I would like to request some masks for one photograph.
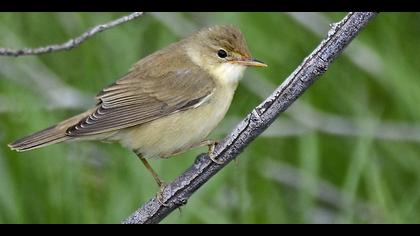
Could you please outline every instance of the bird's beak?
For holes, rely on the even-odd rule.
[[[229,61],[232,63],[246,66],[263,67],[268,67],[266,66],[268,65],[263,62],[253,58],[243,58],[245,59],[241,59]]]

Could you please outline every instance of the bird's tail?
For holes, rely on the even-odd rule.
[[[34,149],[39,148],[52,144],[58,143],[70,139],[70,137],[66,137],[65,130],[61,129],[56,126],[52,126],[23,138],[20,139],[8,145],[11,149],[20,152],[26,151]]]
[[[43,147],[49,145],[59,143],[67,140],[74,139],[80,139],[78,138],[66,136],[66,132],[68,128],[73,126],[77,124],[80,120],[85,118],[97,108],[92,108],[83,113],[70,118],[55,125],[20,139],[8,145],[11,149],[20,152],[31,150]]]

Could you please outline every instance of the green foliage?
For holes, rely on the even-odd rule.
[[[275,125],[250,145],[237,160],[218,174],[194,195],[180,213],[175,212],[165,219],[164,223],[373,223],[381,222],[398,223],[420,223],[420,134],[414,131],[419,130],[420,108],[419,55],[420,15],[413,13],[380,13],[377,17],[330,67],[326,74],[300,98],[299,102],[319,112],[352,122],[351,134],[328,132],[317,124],[311,126],[302,121],[312,121],[316,118],[303,113],[288,111],[278,119],[278,124],[286,124],[285,129]],[[221,138],[230,131],[235,123],[271,92],[268,85],[279,85],[316,46],[322,40],[308,25],[298,21],[289,13],[151,13],[131,22],[97,35],[73,50],[37,56],[0,58],[0,223],[118,223],[158,191],[152,178],[133,153],[117,145],[95,142],[87,142],[60,144],[25,153],[12,152],[5,145],[17,138],[49,126],[94,104],[95,93],[121,76],[140,58],[179,39],[183,35],[204,25],[231,24],[239,26],[245,35],[253,55],[267,63],[270,67],[263,69],[248,69],[244,83],[239,88],[226,118],[212,137]],[[67,41],[93,26],[120,17],[122,13],[0,13],[0,47],[16,48],[33,47]],[[190,165],[204,148],[193,150],[168,160],[152,160],[152,164],[165,180],[172,180]],[[326,25],[319,24],[317,31],[326,36],[328,24],[340,20],[345,13],[312,14],[304,16],[304,22],[316,25],[316,19],[326,19]],[[386,139],[380,129],[397,123],[397,127],[387,136],[400,135]]]

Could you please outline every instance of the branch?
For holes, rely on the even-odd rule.
[[[194,164],[172,182],[163,190],[162,200],[167,204],[163,205],[154,197],[137,210],[127,219],[123,223],[131,224],[136,223],[158,223],[174,210],[185,204],[191,195],[214,175],[230,162],[238,156],[245,147],[259,135],[277,118],[279,114],[287,109],[316,79],[326,71],[329,65],[344,49],[361,30],[365,26],[378,14],[376,13],[349,13],[343,20],[338,23],[334,24],[327,37],[279,87],[262,103],[258,106],[236,127],[234,131],[223,140],[220,144],[216,146],[214,153],[217,159],[224,162],[221,166],[213,162],[209,159],[207,154],[202,154],[198,156]]]
[[[68,41],[62,44],[47,45],[47,46],[35,48],[13,49],[4,48],[0,48],[0,56],[13,56],[17,57],[18,56],[37,55],[44,54],[56,51],[70,50],[78,46],[84,42],[84,41],[98,33],[102,32],[109,29],[119,25],[135,19],[143,15],[143,12],[134,12],[134,13],[122,17],[107,23],[101,24],[94,27],[85,32],[80,36],[76,38],[68,40]]]

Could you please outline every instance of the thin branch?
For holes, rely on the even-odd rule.
[[[85,32],[80,36],[76,38],[68,40],[68,41],[62,44],[47,45],[47,46],[35,48],[13,49],[4,48],[0,48],[0,56],[13,56],[18,57],[16,56],[38,55],[52,52],[57,51],[69,50],[82,44],[84,41],[98,33],[102,32],[106,30],[135,19],[143,15],[143,12],[134,12],[134,13],[127,15],[107,23],[101,24],[94,27]]]
[[[338,23],[334,24],[327,37],[277,89],[262,103],[258,106],[236,127],[234,131],[223,140],[220,144],[216,146],[214,153],[217,159],[224,162],[221,166],[213,162],[209,159],[207,154],[202,154],[198,156],[194,164],[172,182],[163,190],[162,199],[165,203],[163,206],[156,197],[154,197],[137,210],[127,219],[123,223],[131,224],[138,223],[158,223],[174,210],[187,203],[187,201],[192,194],[232,160],[238,157],[242,150],[259,135],[284,111],[321,75],[325,72],[330,64],[344,49],[352,40],[378,13],[349,13],[343,20]]]

